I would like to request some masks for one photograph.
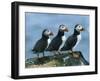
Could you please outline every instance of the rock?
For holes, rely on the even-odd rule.
[[[42,67],[57,67],[61,66],[59,67],[64,66],[76,66],[85,65],[89,65],[89,64],[85,59],[80,51],[69,52],[67,51],[62,51],[64,52],[60,52],[60,54],[55,54],[57,55],[53,54],[51,55],[53,56],[47,56],[39,58],[31,58],[26,60],[25,64],[26,68]]]

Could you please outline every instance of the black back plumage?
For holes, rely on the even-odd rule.
[[[64,32],[60,31],[59,31],[56,37],[53,38],[53,39],[46,50],[47,51],[57,51],[62,43],[62,37],[64,34]]]
[[[70,36],[69,36],[65,43],[65,44],[61,49],[61,51],[69,50],[73,50],[72,49],[75,45],[77,42],[77,36],[76,35],[72,35]]]
[[[47,46],[48,44],[47,39],[43,38],[39,39],[41,40],[38,40],[34,47],[32,51],[37,52],[43,52]]]
[[[72,50],[72,48],[76,45],[78,38],[77,40],[77,35],[79,35],[81,33],[77,31],[76,28],[79,24],[77,24],[76,26],[75,24],[74,33],[70,36],[68,37],[64,45],[61,49],[61,51]]]
[[[47,30],[45,29],[42,34],[42,38],[36,42],[36,43],[33,49],[31,50],[34,52],[44,52],[44,51],[48,44],[48,41],[49,37],[44,35],[44,32]]]

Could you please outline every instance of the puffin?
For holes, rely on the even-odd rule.
[[[64,45],[61,49],[61,51],[65,51],[68,50],[72,52],[74,48],[76,48],[79,43],[81,39],[81,32],[85,30],[84,29],[82,25],[80,24],[76,24],[74,28],[74,33],[70,36],[68,37]]]
[[[50,30],[46,29],[44,29],[42,33],[42,37],[38,40],[32,50],[34,54],[35,53],[36,53],[39,59],[39,53],[43,53],[43,58],[44,56],[44,50],[47,48],[48,44],[48,40],[50,40],[49,37],[50,36],[54,35],[53,34]]]
[[[61,45],[62,45],[63,41],[64,37],[65,39],[64,32],[68,32],[68,31],[67,27],[63,24],[62,23],[59,27],[58,34],[53,38],[48,47],[46,50],[47,51],[58,51],[59,50]]]

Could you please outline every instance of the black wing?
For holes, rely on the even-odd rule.
[[[72,49],[75,45],[77,41],[77,36],[71,35],[73,36],[68,37],[68,38],[65,43],[63,47],[62,46],[61,51],[69,50],[73,50]]]
[[[47,46],[47,41],[42,39],[38,40],[33,49],[32,50],[32,51],[37,52],[43,52]]]
[[[62,41],[60,37],[55,37],[51,42],[46,50],[47,51],[57,51],[62,43]]]

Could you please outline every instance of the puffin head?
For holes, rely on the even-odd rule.
[[[76,24],[74,30],[76,30],[78,32],[84,31],[84,29],[82,25],[78,24]]]
[[[63,24],[62,23],[59,27],[59,31],[64,32],[68,32],[68,31],[67,27]]]
[[[48,37],[54,34],[49,30],[48,29],[44,29],[42,33],[42,35]]]

